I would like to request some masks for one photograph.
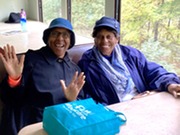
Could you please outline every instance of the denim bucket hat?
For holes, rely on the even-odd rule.
[[[100,27],[104,27],[103,26],[112,28],[113,29],[119,34],[120,34],[120,23],[114,18],[105,16],[103,17],[99,20],[96,21],[94,28],[94,30]]]
[[[72,48],[75,44],[75,35],[73,31],[73,28],[70,22],[67,20],[63,18],[57,18],[53,20],[52,20],[49,26],[49,28],[45,29],[43,33],[43,40],[46,45],[48,44],[47,41],[48,43],[48,38],[52,29],[57,28],[64,28],[70,31],[71,33],[70,41],[70,45],[68,49]]]

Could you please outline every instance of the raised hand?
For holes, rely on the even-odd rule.
[[[60,80],[60,81],[62,88],[62,89],[67,100],[70,101],[76,100],[79,93],[83,86],[85,82],[85,77],[84,72],[81,72],[79,76],[78,77],[78,72],[75,72],[75,73],[70,84],[67,86],[65,84],[64,80]]]
[[[14,47],[9,45],[8,43],[7,45],[3,47],[4,51],[4,54],[0,53],[0,58],[1,58],[5,68],[8,74],[11,78],[16,80],[17,79],[21,76],[24,65],[24,63],[25,55],[22,55],[20,59],[20,61],[17,57]]]

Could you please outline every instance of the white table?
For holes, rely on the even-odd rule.
[[[120,128],[120,135],[180,135],[180,99],[176,99],[171,95],[170,94],[165,92],[160,92],[162,93],[157,93],[149,96],[133,100],[108,106],[110,108],[116,111],[119,111],[125,114],[127,118],[127,123]],[[47,133],[43,130],[42,126],[42,122],[38,123],[27,126],[22,129],[21,130],[18,135],[47,135]]]
[[[26,52],[28,49],[32,49],[35,50],[40,48],[45,45],[43,42],[42,37],[44,29],[46,29],[48,26],[45,24],[41,22],[35,21],[27,21],[27,30],[26,32],[22,32],[20,23],[14,23],[16,24],[9,23],[5,23],[1,22],[0,25],[0,47],[2,47],[6,45],[7,44],[13,45],[14,46],[17,53],[18,54]]]
[[[0,47],[2,48],[7,44],[13,45],[14,46],[17,53],[18,54],[24,53],[25,52],[29,49],[35,50],[40,48],[45,45],[42,39],[43,33],[44,30],[49,27],[47,24],[40,22],[36,21],[32,21],[28,20],[27,23],[27,30],[26,32],[22,32],[20,23],[8,23],[0,22]],[[76,45],[87,43],[92,43],[93,41],[93,39],[88,38],[78,35],[76,35]]]

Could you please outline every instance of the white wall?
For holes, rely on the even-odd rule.
[[[27,13],[28,15],[28,19],[33,20],[38,20],[39,16],[38,9],[38,0],[28,0],[28,9]]]
[[[27,14],[27,18],[30,19],[35,20],[39,20],[37,19],[38,17],[38,0],[0,0],[0,21],[4,22],[4,21],[8,20],[8,19],[10,12],[20,12],[21,8],[25,9],[25,10]]]

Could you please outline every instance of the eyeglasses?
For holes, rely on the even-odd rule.
[[[113,35],[97,35],[95,38],[99,40],[105,40],[103,39],[111,40],[116,37]]]
[[[71,34],[68,32],[63,32],[53,31],[50,33],[50,37],[51,36],[55,38],[57,38],[61,35],[64,39],[65,37],[65,39],[70,37]]]

